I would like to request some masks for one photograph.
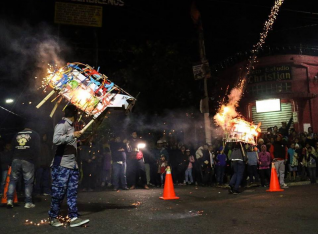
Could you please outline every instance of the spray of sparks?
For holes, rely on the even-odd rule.
[[[258,42],[254,45],[249,59],[246,68],[246,75],[240,79],[238,84],[233,88],[228,96],[228,100],[226,104],[222,100],[218,113],[214,117],[216,124],[222,127],[225,132],[227,140],[230,135],[234,136],[233,134],[228,134],[238,129],[244,132],[243,136],[239,140],[245,141],[249,143],[254,143],[254,140],[246,140],[248,139],[252,139],[260,132],[259,128],[260,124],[257,126],[252,123],[247,124],[248,122],[244,121],[239,115],[236,110],[238,106],[246,85],[246,78],[248,77],[253,66],[257,61],[257,54],[264,44],[270,30],[272,30],[273,26],[278,14],[280,8],[285,0],[276,0],[274,5],[271,9],[271,12],[267,20],[264,25],[263,30],[260,34],[260,38]],[[235,136],[238,136],[236,133]]]

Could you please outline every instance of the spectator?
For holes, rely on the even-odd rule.
[[[103,150],[103,154],[102,169],[101,177],[102,184],[101,182],[101,187],[104,187],[106,184],[109,188],[112,184],[111,183],[111,155],[109,147],[105,147]]]
[[[224,154],[223,147],[220,147],[218,155],[216,157],[216,166],[217,180],[218,186],[223,186],[224,175],[226,164],[227,156]]]
[[[185,185],[185,172],[187,168],[188,164],[187,165],[188,157],[186,155],[185,146],[181,146],[180,150],[177,153],[177,183],[180,185]]]
[[[267,152],[267,148],[266,145],[262,145],[261,148],[261,153],[260,151],[258,155],[259,161],[259,171],[261,179],[261,185],[262,187],[266,187],[265,182],[265,178],[269,179],[268,180],[269,183],[270,181],[270,176],[271,174],[270,169],[271,157],[269,152]]]
[[[5,146],[4,151],[0,153],[0,158],[1,172],[0,177],[1,175],[0,188],[0,196],[1,198],[4,192],[4,188],[6,181],[8,170],[11,164],[12,158],[12,154],[11,145],[10,143],[6,143]]]
[[[130,181],[130,189],[135,189],[139,176],[141,179],[141,183],[143,188],[148,189],[146,175],[144,162],[143,153],[141,149],[139,149],[138,145],[139,143],[140,145],[141,141],[138,137],[137,132],[134,131],[131,136],[131,137],[128,142],[128,151],[129,159],[127,162],[127,170],[129,175]]]
[[[166,157],[163,153],[157,163],[158,165],[157,181],[158,179],[157,183],[156,181],[157,187],[163,186],[165,181],[166,169],[168,166],[168,160],[167,162]]]
[[[41,143],[40,154],[36,161],[35,181],[34,192],[38,194],[42,194],[46,196],[50,195],[50,166],[53,156],[52,158],[51,146],[48,144],[47,139],[47,134],[43,134],[42,136]]]
[[[285,169],[285,165],[287,161],[288,157],[288,149],[282,140],[282,136],[280,133],[277,137],[276,141],[271,145],[270,151],[271,157],[273,161],[278,175],[281,188],[288,188],[287,183],[286,185],[284,181]]]
[[[192,173],[193,164],[195,161],[194,157],[195,156],[191,155],[190,149],[187,149],[186,151],[186,155],[188,158],[188,166],[185,172],[185,180],[186,184],[193,184],[194,183]],[[190,183],[189,182],[190,179]]]
[[[157,142],[156,149],[155,147],[152,151],[152,158],[148,161],[150,161],[151,169],[152,173],[153,171],[153,176],[151,177],[155,177],[154,183],[157,187],[161,185],[159,184],[161,183],[157,184],[159,180],[157,179],[158,167],[158,162],[160,159],[161,155],[165,155],[166,160],[169,162],[169,156],[168,152],[163,146],[163,142],[162,140],[158,140]],[[153,163],[154,162],[156,163]]]
[[[58,217],[61,205],[65,195],[67,195],[68,215],[70,219],[70,227],[77,227],[89,222],[89,219],[82,219],[77,216],[79,216],[77,206],[77,194],[79,175],[78,165],[76,160],[77,150],[77,139],[83,134],[79,131],[74,132],[74,128],[73,124],[77,116],[77,111],[76,106],[70,105],[65,108],[65,117],[55,126],[53,139],[53,143],[57,145],[57,149],[51,166],[52,168],[52,178],[51,201],[51,207],[49,212],[50,224],[55,227],[58,227],[64,225],[59,221]]]
[[[298,158],[297,154],[295,150],[295,144],[293,143],[291,143],[289,150],[288,148],[289,163],[289,167],[290,177],[292,173],[293,177],[293,181],[297,180],[296,179],[296,175],[298,164]]]
[[[264,143],[264,140],[261,138],[259,138],[257,148],[259,152],[261,151],[261,147]]]
[[[247,153],[247,159],[248,169],[250,184],[254,183],[254,177],[257,184],[259,181],[257,167],[258,157],[257,148],[252,146],[251,144],[248,148]]]
[[[316,183],[316,162],[317,158],[313,148],[311,146],[307,148],[306,158],[307,164],[308,169],[311,183],[312,184]]]
[[[288,137],[289,133],[289,129],[292,123],[293,119],[293,118],[292,116],[289,120],[288,124],[285,123],[287,122],[282,122],[282,126],[283,127],[279,128],[279,133],[284,137],[282,138]]]
[[[27,123],[23,131],[17,133],[14,137],[12,141],[13,153],[12,169],[10,177],[10,181],[8,190],[7,195],[7,207],[13,208],[13,197],[17,182],[20,178],[21,173],[23,173],[24,182],[25,190],[25,208],[34,208],[35,206],[32,202],[32,195],[34,178],[34,174],[36,157],[38,157],[40,152],[40,138],[37,132],[32,129],[32,123]]]
[[[81,147],[81,151],[82,169],[83,173],[82,186],[82,190],[83,192],[88,191],[94,191],[96,185],[96,181],[97,175],[96,177],[97,171],[96,169],[97,165],[97,157],[93,143],[92,138],[85,140]]]
[[[199,147],[196,152],[195,155],[196,155],[195,170],[193,171],[195,171],[194,175],[195,173],[196,182],[199,184],[203,184],[203,178],[202,169],[204,162],[204,158],[207,158],[207,156],[204,157],[205,154],[209,154],[208,149],[208,144],[204,144],[204,145]]]
[[[126,178],[126,154],[127,150],[126,145],[122,142],[120,136],[116,136],[115,141],[110,142],[111,152],[112,152],[113,170],[113,179],[114,191],[118,191],[120,187],[124,190],[128,190]]]

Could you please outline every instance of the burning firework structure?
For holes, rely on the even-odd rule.
[[[52,65],[48,71],[49,75],[44,78],[42,86],[45,91],[48,86],[54,89],[36,106],[39,108],[52,96],[57,92],[57,96],[51,102],[57,101],[50,115],[52,117],[58,106],[64,97],[68,102],[64,109],[67,105],[72,104],[75,106],[88,116],[92,116],[92,120],[80,131],[85,132],[89,126],[109,107],[122,108],[126,110],[131,110],[135,103],[136,99],[128,93],[110,81],[106,75],[102,74],[97,70],[88,65],[76,62],[73,63],[69,63],[64,67],[53,69]]]
[[[253,49],[246,68],[246,75],[239,80],[238,84],[233,88],[228,96],[228,100],[227,104],[224,104],[224,100],[220,103],[220,107],[218,113],[213,117],[217,125],[221,126],[224,132],[224,138],[225,142],[231,142],[236,141],[243,142],[255,145],[257,137],[261,130],[260,128],[261,124],[255,125],[251,122],[245,121],[236,111],[239,102],[244,92],[246,81],[246,77],[248,77],[253,66],[256,61],[258,52],[262,47],[268,35],[268,32],[271,30],[276,19],[280,8],[285,0],[276,0],[274,5],[271,9],[271,12],[267,20],[264,24],[263,30],[260,34],[260,38],[256,45],[253,46]]]

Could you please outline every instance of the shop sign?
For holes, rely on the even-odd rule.
[[[249,76],[248,77],[248,84],[252,84],[264,82],[283,81],[291,80],[292,79],[291,70],[291,66],[285,65],[281,65],[283,66],[277,66],[263,67],[257,68],[251,71]]]

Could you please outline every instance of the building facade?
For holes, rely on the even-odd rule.
[[[293,126],[296,131],[308,131],[308,127],[313,127],[314,131],[318,131],[318,56],[300,55],[292,54],[290,55],[282,55],[268,56],[259,58],[257,63],[248,78],[246,90],[240,104],[240,112],[247,120],[252,121],[256,124],[262,121],[261,132],[265,132],[267,128],[276,126],[279,128],[282,122],[287,122],[293,115]],[[233,81],[243,76],[244,65],[247,64],[243,62],[235,65],[222,73],[222,80],[225,82]]]

